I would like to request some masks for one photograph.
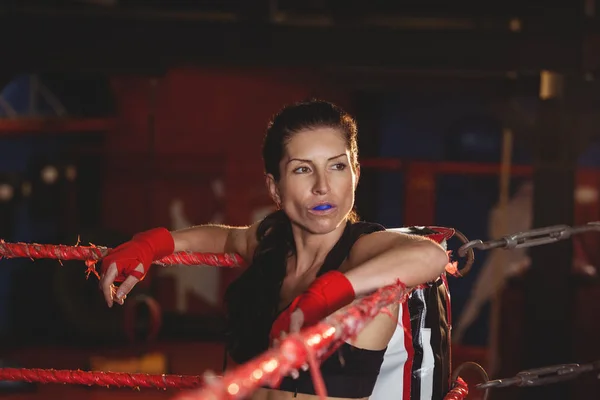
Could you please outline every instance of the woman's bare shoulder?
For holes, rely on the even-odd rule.
[[[257,234],[257,229],[260,222],[257,222],[249,226],[229,228],[231,229],[226,246],[226,253],[238,253],[245,261],[249,263],[253,256],[255,250],[258,244]]]

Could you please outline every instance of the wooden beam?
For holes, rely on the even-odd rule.
[[[71,118],[22,118],[6,119],[0,118],[0,135],[28,134],[63,133],[103,132],[111,129],[114,125],[115,121],[109,118],[87,118],[83,119]]]
[[[572,320],[574,314],[575,290],[572,268],[573,258],[573,241],[565,240],[548,246],[531,247],[528,252],[532,263],[525,273],[524,303],[525,316],[522,331],[524,341],[524,351],[521,370],[574,362],[572,342],[580,336],[574,331]],[[572,225],[574,221],[574,195],[576,184],[577,158],[575,132],[580,127],[578,110],[565,100],[560,92],[552,89],[540,104],[535,132],[533,184],[535,188],[533,203],[533,227],[541,227],[565,224]],[[573,382],[522,388],[519,399],[543,398],[549,400],[557,400],[571,397]]]

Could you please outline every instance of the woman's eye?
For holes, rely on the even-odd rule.
[[[344,170],[346,167],[347,166],[343,163],[338,163],[333,166],[333,169],[338,170]]]
[[[309,172],[309,168],[304,166],[303,167],[299,167],[294,170],[294,173],[304,173]]]

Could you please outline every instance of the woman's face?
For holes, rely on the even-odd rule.
[[[347,147],[343,134],[334,128],[317,128],[296,133],[286,145],[283,158],[280,163],[280,180],[276,183],[272,176],[268,176],[267,183],[272,197],[286,213],[293,223],[312,233],[321,234],[331,232],[344,221],[354,206],[354,194],[358,180],[359,171],[354,171],[351,164],[350,151]]]

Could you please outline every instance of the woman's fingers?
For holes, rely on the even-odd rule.
[[[113,283],[117,276],[118,272],[115,263],[112,263],[108,268],[106,272],[101,277],[99,284],[100,289],[103,293],[106,302],[108,307],[112,307],[114,298],[114,294],[113,290],[114,286]]]
[[[134,276],[129,275],[123,282],[119,287],[116,293],[117,299],[121,299],[128,295],[133,288],[140,280]],[[143,265],[139,264],[135,271],[143,272]]]
[[[280,344],[282,340],[284,340],[288,333],[282,332],[280,334],[280,339],[274,339],[273,342],[273,347],[278,347]],[[289,374],[293,379],[298,379],[300,374],[299,370],[296,369],[292,369]],[[300,323],[300,325],[298,325],[298,332],[303,320],[303,315],[301,311],[300,310],[300,315],[297,317],[300,317],[296,323]],[[308,363],[306,363],[301,366],[301,370],[306,372],[309,368],[309,367]],[[293,332],[291,328],[290,330],[292,332]],[[293,326],[294,322],[292,322]]]
[[[290,314],[290,333],[295,333],[300,332],[301,329],[304,323],[304,315],[301,309],[298,308]]]
[[[111,291],[112,292],[113,300],[113,301],[121,305],[123,305],[126,298],[126,295],[119,297],[117,295],[118,291],[116,286],[112,285]]]
[[[100,289],[103,293],[106,302],[109,307],[112,307],[113,303],[116,302],[122,306],[128,294],[139,281],[136,277],[129,275],[118,288],[114,284],[116,277],[117,279],[118,271],[114,262],[108,268],[105,274],[102,275],[99,284]],[[139,264],[136,269],[137,271],[143,272],[143,265]]]

